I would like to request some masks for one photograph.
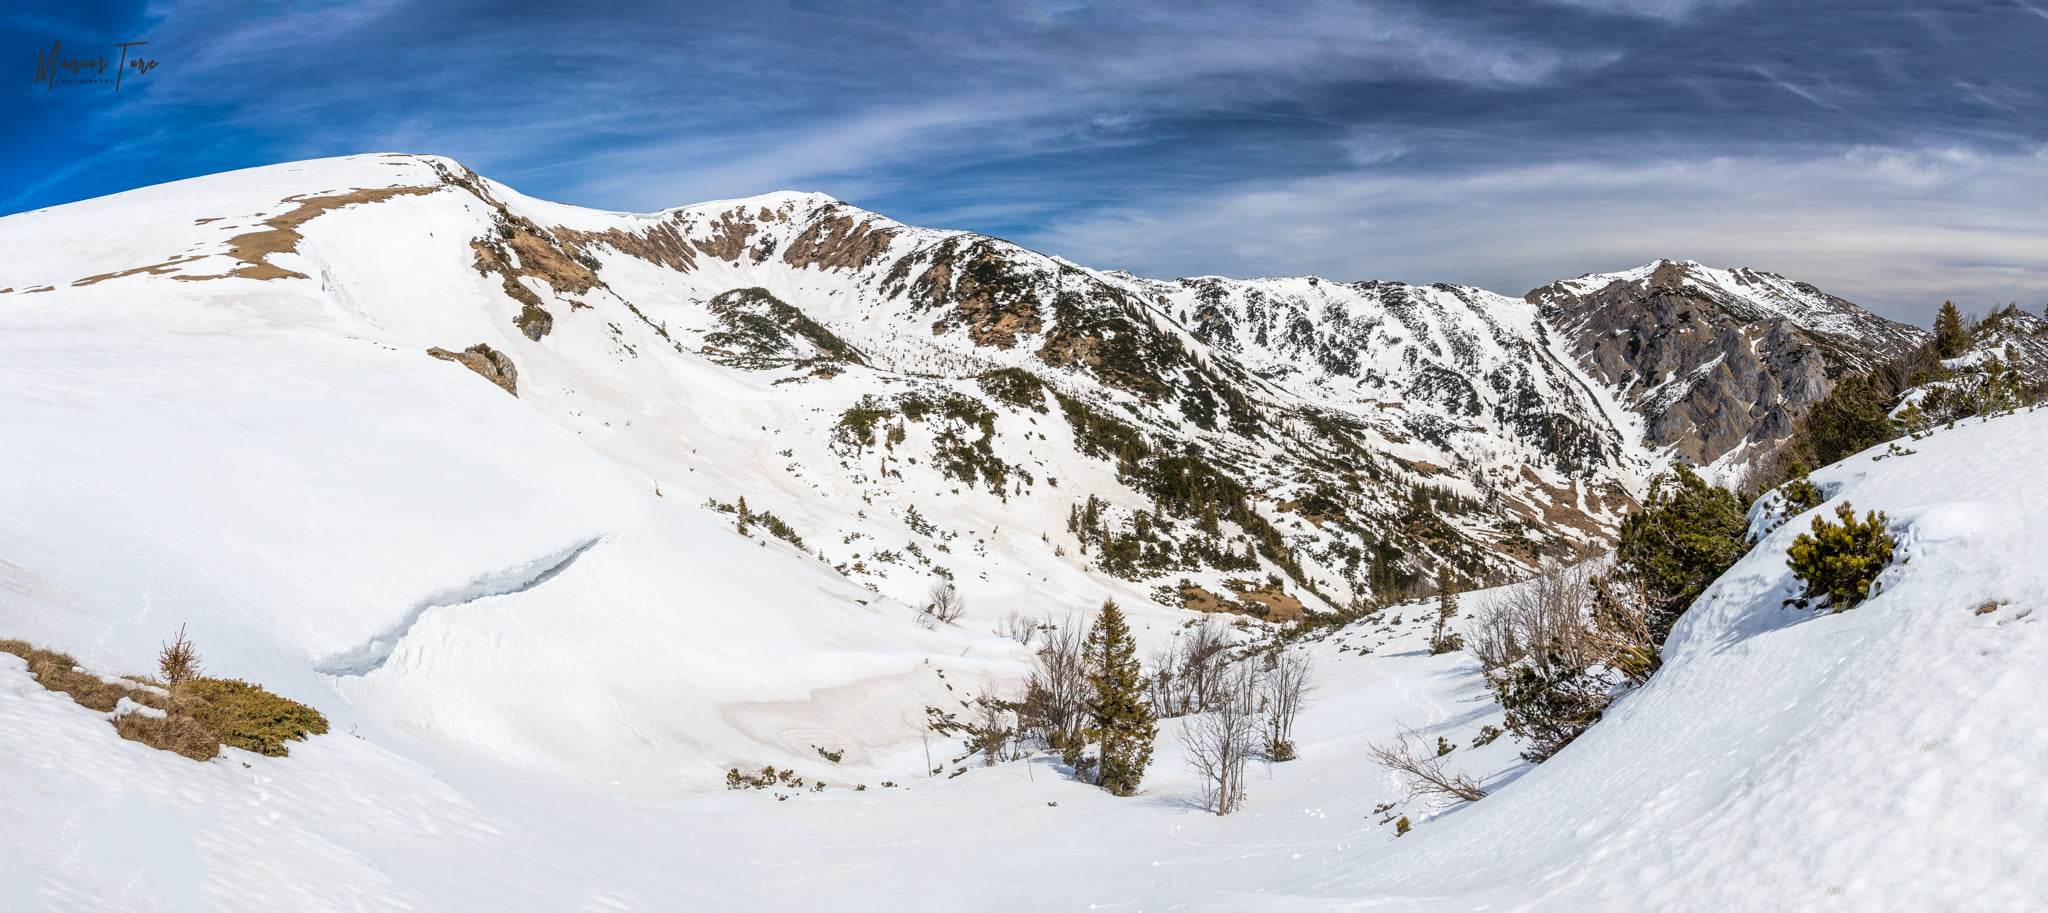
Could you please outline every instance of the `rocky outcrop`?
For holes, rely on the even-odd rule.
[[[1666,259],[1627,273],[1591,275],[1535,289],[1527,295],[1588,374],[1617,391],[1624,405],[1643,416],[1645,444],[1671,448],[1689,462],[1703,465],[1746,448],[1765,447],[1790,435],[1795,421],[1844,374],[1867,370],[1918,345],[1927,336],[1922,330],[1887,320],[1805,284],[1750,269],[1720,270]]]
[[[430,356],[463,365],[516,397],[517,393],[517,369],[509,357],[483,344],[476,344],[459,353],[436,347],[426,350]]]

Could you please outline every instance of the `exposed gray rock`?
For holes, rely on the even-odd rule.
[[[1790,435],[1794,422],[1844,374],[1867,370],[1914,347],[1927,338],[1927,332],[1880,317],[1810,286],[1754,270],[1715,270],[1694,263],[1664,260],[1630,273],[1587,276],[1534,289],[1526,297],[1559,332],[1571,352],[1592,376],[1618,390],[1627,406],[1643,416],[1647,444],[1672,447],[1687,460],[1703,465],[1745,446],[1767,445]]]
[[[476,344],[459,353],[435,347],[426,351],[430,356],[461,364],[517,397],[517,369],[510,358],[484,344]]]

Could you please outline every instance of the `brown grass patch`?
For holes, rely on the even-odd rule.
[[[67,654],[35,647],[21,640],[0,640],[0,652],[12,653],[26,660],[30,671],[47,690],[68,694],[78,704],[100,712],[113,712],[121,697],[135,697],[138,703],[149,703],[142,698],[155,698],[161,703],[160,696],[144,691],[131,682],[107,683],[98,676],[78,670],[76,660]]]
[[[801,268],[814,265],[825,270],[861,268],[887,251],[895,235],[894,229],[874,227],[870,221],[864,220],[856,224],[851,217],[838,216],[818,220],[790,242],[783,252],[783,261],[793,267]]]
[[[175,265],[203,258],[199,255],[185,256],[175,257],[162,263],[92,276],[72,282],[72,287],[81,287],[112,279],[138,274],[162,274],[176,272]]]
[[[80,669],[74,657],[14,639],[0,639],[0,651],[22,657],[39,683],[48,690],[69,695],[80,706],[103,713],[114,712],[123,697],[162,715],[131,711],[111,721],[120,737],[201,761],[216,757],[224,744],[273,756],[286,756],[285,741],[327,732],[328,722],[316,710],[241,681],[201,678],[166,689],[152,681],[132,676],[110,681]]]
[[[283,202],[300,204],[292,210],[264,221],[267,228],[234,236],[227,255],[244,264],[223,275],[203,276],[180,275],[174,278],[181,280],[204,280],[231,276],[263,280],[282,278],[308,278],[302,274],[272,265],[266,259],[270,254],[293,251],[302,237],[298,229],[312,219],[330,210],[354,204],[379,202],[397,196],[433,193],[438,187],[394,187],[377,189],[355,189],[347,193],[313,197],[289,196]]]
[[[1182,587],[1177,590],[1185,609],[1206,613],[1223,613],[1250,616],[1277,623],[1283,623],[1298,620],[1305,616],[1305,606],[1299,599],[1286,593],[1283,587],[1271,584],[1255,588],[1245,581],[1229,581],[1225,585],[1243,601],[1233,601],[1199,586]]]
[[[569,248],[572,255],[580,255],[597,245],[608,246],[621,253],[678,271],[687,271],[695,267],[696,251],[671,222],[663,222],[637,234],[614,228],[601,232],[583,232],[558,226],[553,232]]]
[[[1183,602],[1183,608],[1193,611],[1208,613],[1242,613],[1242,607],[1225,599],[1199,586],[1180,587],[1177,591]]]
[[[1268,621],[1283,623],[1301,619],[1305,613],[1305,606],[1299,599],[1285,592],[1284,588],[1276,583],[1253,589],[1230,586],[1242,601],[1264,607],[1266,611],[1265,617]]]
[[[129,713],[116,720],[113,726],[122,738],[172,752],[197,761],[207,761],[217,756],[223,743],[215,732],[187,713],[170,713],[162,717],[153,717],[138,713]]]

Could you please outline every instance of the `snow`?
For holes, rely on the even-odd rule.
[[[1785,606],[1795,587],[1783,556],[1812,513],[1780,526],[1709,590],[1673,633],[1663,670],[1580,740],[1506,790],[1397,844],[1370,867],[1299,886],[1302,896],[1351,898],[1372,909],[1463,910],[1498,902],[1539,909],[1656,909],[2033,910],[2048,893],[2048,868],[2039,864],[2039,835],[2048,832],[2048,808],[2031,761],[2048,749],[2039,702],[2048,650],[2037,613],[2048,578],[2039,557],[2048,544],[2037,518],[2048,505],[2036,455],[2048,434],[2048,414],[2025,413],[1969,423],[1913,443],[1904,456],[1881,447],[1813,474],[1831,499],[1813,513],[1831,513],[1837,503],[1884,511],[1900,544],[1899,561],[1881,576],[1881,594],[1840,615]]]
[[[1469,657],[1425,650],[1427,606],[1409,604],[1310,644],[1320,689],[1297,726],[1301,760],[1258,768],[1244,813],[1205,815],[1168,721],[1142,795],[1120,800],[1066,777],[1050,755],[983,768],[925,729],[924,711],[1019,682],[1027,655],[988,629],[1010,610],[1060,619],[1115,594],[1147,647],[1166,642],[1185,619],[1131,586],[1047,552],[1077,492],[1118,492],[1110,467],[1069,460],[1071,431],[1055,417],[1003,414],[1007,439],[1042,433],[1032,454],[1061,485],[998,499],[916,467],[833,449],[828,429],[847,397],[951,383],[852,368],[830,388],[720,368],[613,309],[598,319],[541,288],[558,324],[541,345],[515,333],[512,305],[468,265],[487,205],[448,189],[355,206],[306,222],[298,249],[272,258],[308,279],[178,279],[227,271],[226,240],[287,209],[290,194],[437,184],[433,158],[362,156],[219,175],[0,221],[0,389],[0,634],[64,650],[101,675],[150,670],[158,644],[186,623],[212,673],[252,680],[321,709],[334,728],[273,759],[233,750],[202,764],[119,739],[102,715],[38,687],[17,658],[0,653],[0,910],[426,910],[1377,909],[2030,909],[2048,890],[2036,845],[2048,816],[2033,768],[2048,749],[2041,713],[2042,490],[2029,456],[2048,440],[2048,415],[1976,421],[1815,473],[1832,499],[1888,512],[1910,560],[1888,571],[1881,595],[1840,616],[1788,608],[1783,551],[1805,518],[1777,529],[1679,625],[1664,670],[1576,744],[1532,769],[1507,737],[1475,748],[1479,728],[1501,722]],[[678,336],[696,331],[706,288],[760,283],[886,355],[891,338],[875,299],[815,270],[733,270],[690,283],[606,253],[605,280]],[[1409,726],[1457,744],[1452,760],[1495,794],[1453,810],[1409,802],[1363,750]],[[1430,342],[1534,329],[1533,307],[1471,290],[1409,289],[1431,313]],[[964,623],[927,632],[910,618],[933,569],[907,562],[848,577],[827,566],[911,543],[951,568],[970,604]],[[518,399],[423,350],[483,342],[512,355],[522,374]],[[807,548],[740,535],[703,501],[743,496],[804,532]],[[492,188],[501,201],[541,223],[599,230],[650,218],[573,210]],[[824,791],[720,790],[725,769],[793,766]],[[1348,286],[1266,283],[1373,313]],[[912,536],[901,519],[912,505],[945,520],[951,538]],[[80,279],[195,254],[172,274]],[[1588,409],[1622,417],[1609,396],[1587,387]],[[1560,389],[1583,378],[1547,350]],[[789,194],[773,205],[832,206],[828,197]],[[1498,592],[1462,597],[1468,623]],[[943,234],[904,228],[899,246]]]

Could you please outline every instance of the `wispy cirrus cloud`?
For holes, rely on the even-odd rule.
[[[0,110],[28,139],[0,147],[0,203],[19,210],[227,168],[351,152],[394,150],[444,153],[535,195],[604,208],[645,210],[785,188],[823,190],[907,221],[1044,241],[1076,261],[1185,272],[1311,272],[1480,281],[1501,287],[1628,260],[1655,238],[1656,254],[1718,258],[1717,250],[1803,278],[1848,274],[1827,220],[1897,226],[1939,214],[1991,250],[2029,236],[2008,182],[2032,172],[1941,161],[1944,154],[2023,164],[2048,138],[2047,18],[2036,0],[1957,5],[1918,0],[1547,0],[1314,0],[1286,6],[1198,0],[1168,5],[1133,0],[905,3],[808,0],[771,4],[635,2],[579,7],[458,0],[392,0],[255,7],[211,0],[103,0],[0,15],[0,52],[29,53],[55,30],[97,41],[146,33],[164,63],[147,84],[108,99],[0,93]],[[1777,206],[1713,163],[1752,163],[1802,206]],[[1857,181],[1884,180],[1886,167],[1937,185],[1875,204]],[[1616,231],[1608,218],[1650,219],[1672,210],[1696,213],[1699,230]],[[1716,217],[1713,199],[1767,213],[1747,222]],[[1519,235],[1498,226],[1540,223],[1545,212],[1586,214]],[[1969,259],[1959,250],[1914,261],[1931,272]],[[1981,200],[1982,226],[1942,198]],[[1864,240],[1908,262],[1909,244]],[[1919,150],[1888,166],[1874,150]],[[2031,263],[2002,253],[1970,262]],[[1240,232],[1231,212],[1262,228]]]
[[[1959,149],[1859,148],[1799,157],[1673,158],[1625,165],[1552,164],[1416,177],[1355,171],[1281,183],[1245,186],[1149,208],[1095,213],[1052,226],[1027,240],[1048,251],[1149,275],[1317,273],[1342,281],[1372,278],[1466,283],[1512,295],[1578,273],[1626,268],[1658,258],[1694,259],[1720,266],[1746,266],[1788,274],[1898,319],[1925,324],[1940,301],[1951,298],[1979,311],[2015,299],[2035,310],[2048,301],[2048,228],[2034,199],[2014,189],[2048,185],[2048,150],[1989,156]]]

